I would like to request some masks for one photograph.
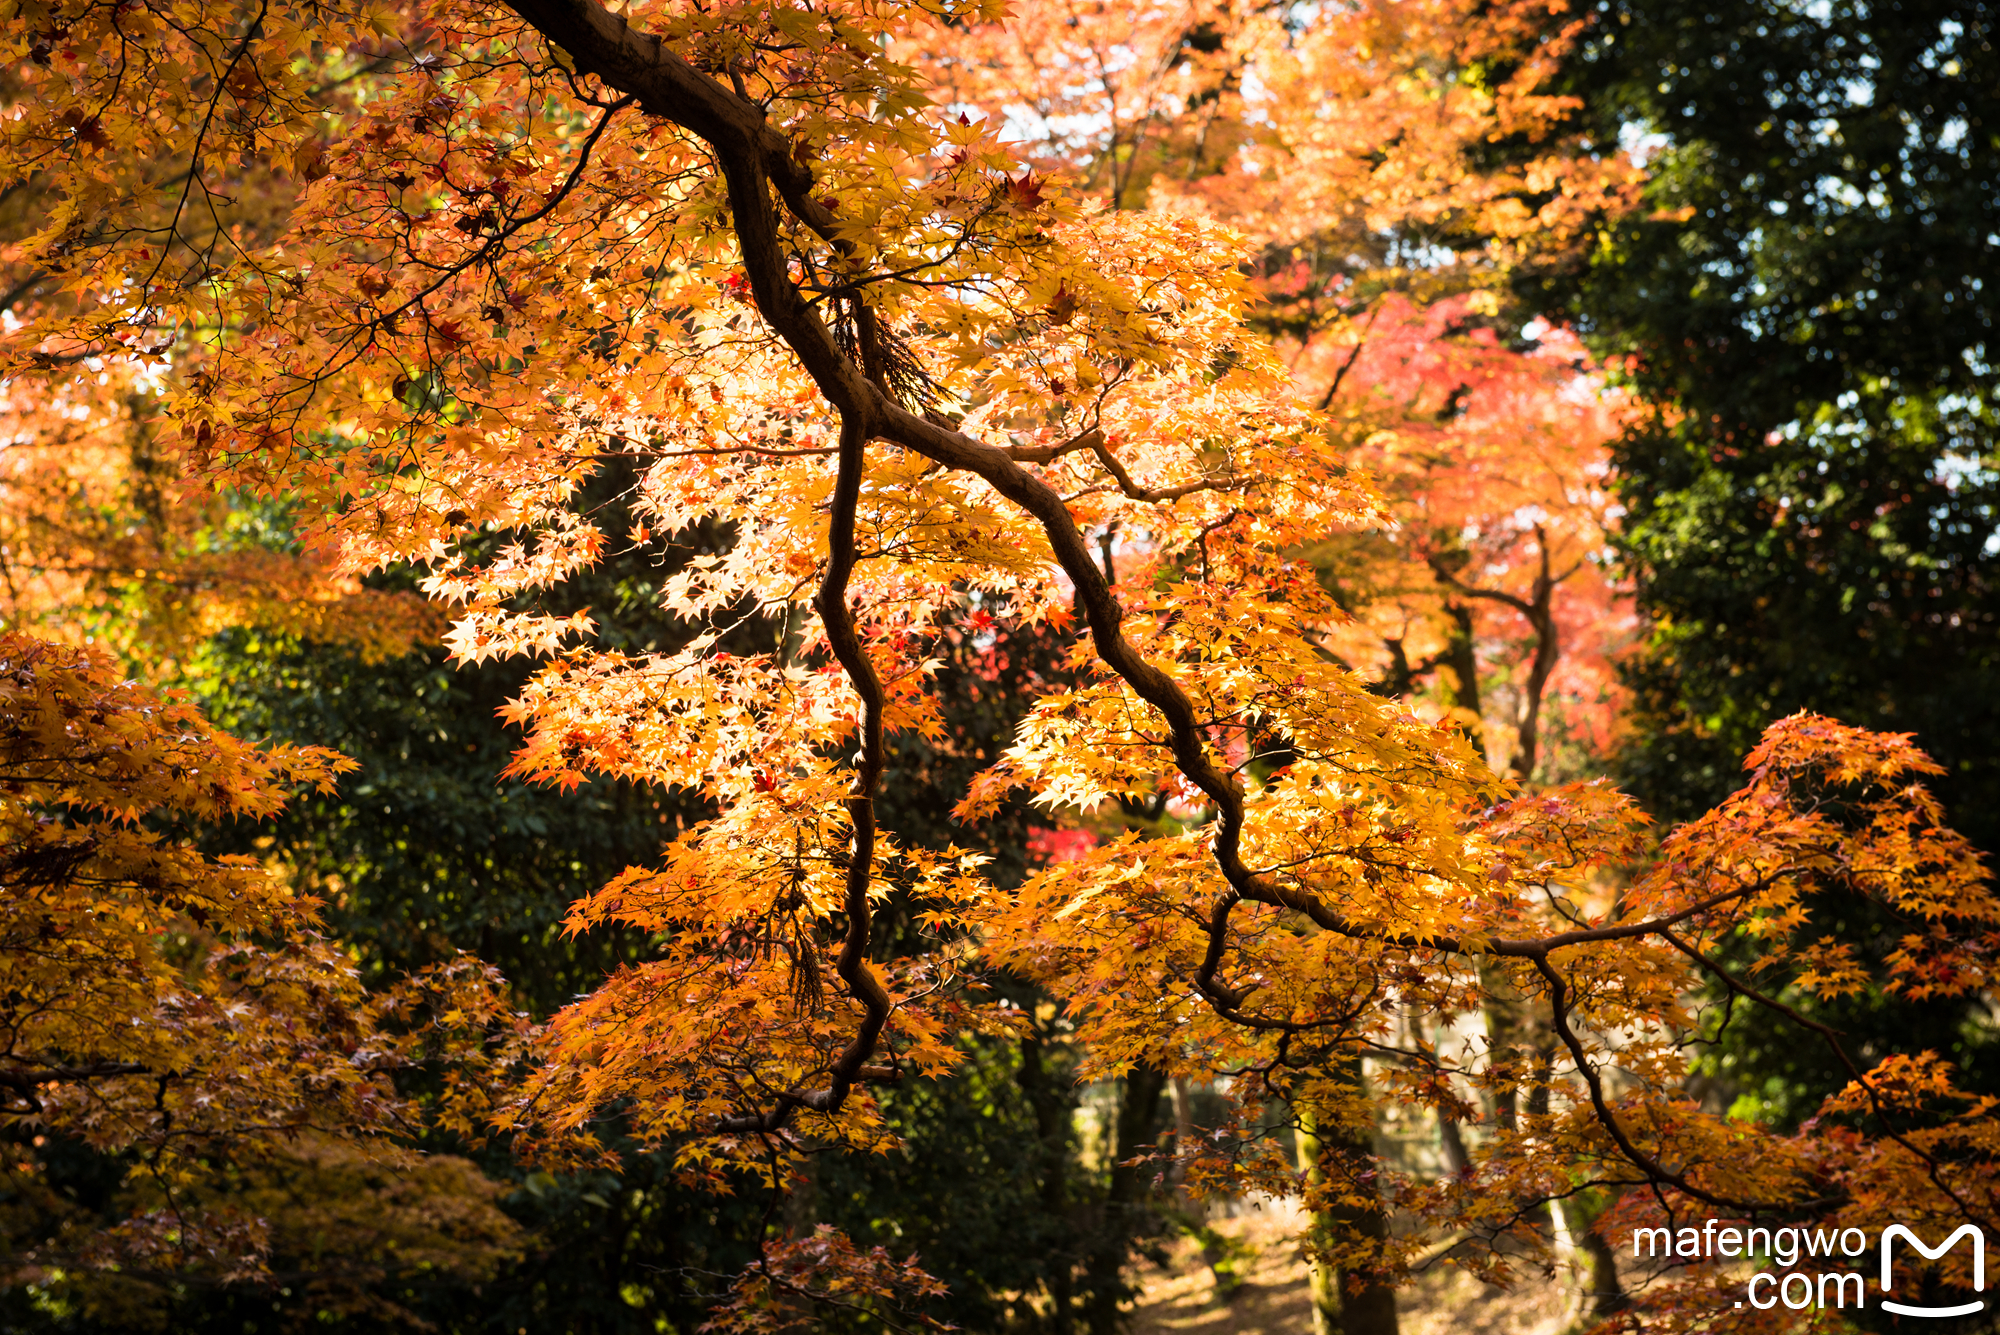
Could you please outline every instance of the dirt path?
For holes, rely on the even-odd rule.
[[[1166,1269],[1143,1264],[1139,1279],[1143,1286],[1132,1325],[1133,1335],[1311,1335],[1311,1319],[1306,1288],[1306,1268],[1295,1243],[1299,1225],[1296,1210],[1277,1203],[1216,1224],[1218,1230],[1252,1249],[1247,1281],[1226,1305],[1216,1300],[1213,1278],[1194,1243],[1186,1240],[1173,1249]],[[1559,1335],[1570,1296],[1559,1287],[1527,1275],[1511,1294],[1490,1288],[1453,1269],[1429,1274],[1399,1294],[1400,1335]]]

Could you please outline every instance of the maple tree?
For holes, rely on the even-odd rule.
[[[314,907],[253,858],[206,856],[178,825],[265,816],[299,783],[327,787],[348,762],[316,748],[252,748],[213,730],[186,704],[128,683],[104,654],[10,633],[0,640],[0,815],[6,907],[0,922],[0,1031],[5,1037],[0,1083],[9,1131],[34,1137],[6,1156],[11,1281],[42,1284],[60,1296],[81,1274],[112,1274],[113,1286],[83,1296],[85,1311],[157,1303],[160,1285],[256,1276],[271,1245],[272,1215],[255,1198],[274,1173],[362,1171],[353,1138],[382,1140],[373,1170],[405,1175],[400,1201],[378,1201],[377,1227],[402,1232],[401,1246],[454,1248],[477,1264],[508,1244],[514,1229],[465,1183],[464,1161],[402,1155],[387,1137],[408,1135],[425,1114],[390,1078],[460,1047],[476,1067],[505,1055],[486,1052],[484,1029],[511,1025],[485,969],[456,960],[377,995],[365,994],[346,952],[316,933]],[[41,1146],[57,1138],[123,1157],[128,1179],[104,1226],[58,1188]],[[484,1080],[474,1080],[435,1111],[476,1134]],[[352,1300],[366,1279],[327,1272],[315,1282]],[[217,1181],[218,1165],[234,1165],[236,1185]]]
[[[1562,332],[1546,330],[1529,350],[1503,345],[1489,326],[1464,327],[1473,299],[1447,297],[1420,311],[1392,294],[1344,332],[1357,343],[1301,348],[1293,369],[1308,386],[1331,365],[1326,401],[1364,436],[1355,457],[1380,480],[1394,524],[1325,541],[1312,555],[1354,619],[1324,636],[1327,648],[1374,679],[1375,690],[1411,699],[1465,727],[1481,754],[1530,787],[1595,772],[1610,747],[1620,694],[1615,661],[1634,629],[1629,597],[1609,569],[1608,447],[1624,414]],[[1489,970],[1482,1010],[1489,1060],[1497,1066],[1546,1067],[1558,1039],[1516,988]],[[1605,1197],[1587,1192],[1550,1205],[1551,1240],[1564,1255],[1580,1248],[1598,1315],[1622,1306],[1615,1259],[1596,1219]],[[1444,1166],[1456,1170],[1470,1161],[1455,1114],[1440,1108],[1434,1118]],[[1493,1090],[1489,1115],[1504,1129],[1517,1125],[1524,1090]]]
[[[1492,280],[1495,265],[1525,246],[1561,249],[1634,184],[1628,164],[1582,152],[1566,124],[1576,100],[1553,92],[1549,82],[1585,25],[1562,6],[1430,0],[1418,5],[1368,3],[1295,12],[1213,3],[1174,6],[1077,4],[1032,7],[1006,17],[954,13],[944,29],[893,34],[892,54],[922,71],[933,100],[1002,116],[1037,169],[1062,171],[1115,208],[1152,207],[1224,217],[1285,264],[1326,265],[1380,282],[1392,275],[1433,290]],[[1500,139],[1523,149],[1503,161],[1480,151]],[[1322,300],[1321,321],[1336,315]]]
[[[1448,298],[1420,311],[1390,296],[1372,316],[1364,341],[1344,349],[1314,349],[1321,364],[1338,354],[1344,383],[1332,406],[1366,434],[1355,456],[1378,480],[1397,525],[1327,544],[1320,554],[1355,620],[1330,637],[1347,662],[1374,675],[1392,694],[1408,694],[1440,670],[1450,676],[1443,703],[1463,710],[1492,761],[1525,781],[1537,777],[1545,762],[1543,708],[1553,702],[1568,754],[1545,767],[1551,777],[1573,776],[1609,750],[1619,690],[1613,662],[1636,630],[1628,596],[1611,569],[1609,450],[1627,410],[1598,383],[1573,339],[1549,329],[1529,351],[1504,346],[1489,327],[1456,332],[1468,315],[1466,298]]]
[[[1341,652],[1395,695],[1409,693],[1442,667],[1454,680],[1442,699],[1480,717],[1495,687],[1507,706],[1474,729],[1511,769],[1534,773],[1543,692],[1564,703],[1575,758],[1605,751],[1616,685],[1608,661],[1634,627],[1608,569],[1608,452],[1631,410],[1604,391],[1571,335],[1544,326],[1521,347],[1495,336],[1495,289],[1527,255],[1543,267],[1572,255],[1584,230],[1632,203],[1638,175],[1621,156],[1597,153],[1570,126],[1578,103],[1549,86],[1587,24],[1551,7],[1444,5],[1355,6],[1291,16],[1228,7],[1058,6],[906,37],[896,50],[931,79],[937,100],[1003,117],[1037,167],[1071,172],[1083,189],[1115,207],[1140,204],[1223,219],[1257,244],[1258,326],[1271,335],[1302,396],[1341,417],[1360,445],[1349,457],[1374,474],[1394,524],[1321,551],[1358,623],[1340,636]]]
[[[1584,223],[1630,204],[1634,172],[1561,131],[1575,103],[1542,88],[1580,28],[1537,8],[1364,6],[1278,17],[1220,7],[1162,10],[1073,5],[906,40],[901,49],[945,90],[939,98],[1004,118],[1038,166],[1071,169],[1085,189],[1114,206],[1133,202],[1224,219],[1258,244],[1255,325],[1271,337],[1300,397],[1337,416],[1353,442],[1348,458],[1373,473],[1390,521],[1322,539],[1311,554],[1353,621],[1321,631],[1320,643],[1393,694],[1468,727],[1476,748],[1529,782],[1592,772],[1608,749],[1619,684],[1611,664],[1635,630],[1628,597],[1609,572],[1609,448],[1630,411],[1602,385],[1567,332],[1544,328],[1526,347],[1497,338],[1494,287],[1523,256],[1568,256]],[[1547,1063],[1556,1040],[1498,979],[1484,1008],[1489,1043]],[[1378,1285],[1342,1305],[1340,1276],[1316,1266],[1313,1299],[1322,1325],[1391,1329],[1394,1299]],[[1601,1302],[1616,1301],[1615,1262],[1581,1215],[1579,1233]],[[1455,1120],[1437,1118],[1447,1163],[1467,1157]],[[1517,1095],[1502,1091],[1492,1113],[1508,1124]],[[1366,1152],[1370,1138],[1356,1128],[1342,1138],[1348,1152]],[[1312,1133],[1300,1142],[1308,1161],[1327,1137]],[[1106,558],[1134,537],[1107,532]],[[1517,149],[1496,159],[1489,144],[1505,139]]]
[[[1336,1274],[1395,1276],[1420,1243],[1365,1224],[1382,1201],[1488,1245],[1467,1260],[1499,1275],[1527,1203],[1620,1186],[1629,1209],[1982,1219],[1993,1165],[1984,1104],[1957,1111],[1951,1072],[1921,1056],[1862,1072],[1829,1110],[1852,1134],[1792,1138],[1714,1115],[1681,1093],[1700,979],[1769,1010],[1771,978],[1831,996],[1858,985],[1853,958],[1809,934],[1824,896],[1862,895],[1904,926],[1894,985],[1914,996],[1982,991],[1999,915],[1978,860],[1916,780],[1935,769],[1906,741],[1799,715],[1770,730],[1739,793],[1648,851],[1645,819],[1602,783],[1515,794],[1449,720],[1423,720],[1331,657],[1345,615],[1303,553],[1387,514],[1339,420],[1315,410],[1248,315],[1250,245],[1192,209],[1110,209],[1029,166],[894,51],[912,31],[998,20],[998,11],[884,4],[600,7],[590,0],[521,0],[504,10],[442,2],[409,9],[175,4],[23,9],[5,170],[50,203],[15,255],[29,275],[1,356],[11,377],[70,383],[94,360],[158,376],[177,468],[296,506],[310,543],[356,569],[417,562],[465,660],[529,653],[541,661],[507,712],[525,737],[510,772],[568,788],[597,775],[695,793],[713,812],[570,910],[573,929],[635,928],[654,948],[551,1020],[532,1079],[492,1117],[550,1164],[605,1162],[588,1129],[611,1108],[698,1183],[782,1185],[808,1149],[881,1145],[879,1087],[952,1070],[967,1034],[1020,1032],[1020,1012],[978,985],[981,970],[1007,970],[1063,998],[1092,1075],[1138,1066],[1226,1088],[1237,1117],[1212,1138],[1175,1147],[1192,1190],[1292,1189],[1294,1169],[1261,1129],[1273,1102],[1327,1145],[1306,1190],[1318,1213],[1352,1222],[1313,1241]],[[1020,789],[1055,813],[1160,801],[1174,826],[1108,840],[1000,890],[975,851],[903,841],[878,819],[892,736],[941,737],[932,648],[949,616],[1078,629],[1073,682],[1054,682],[956,809],[972,822]],[[713,1317],[715,1330],[774,1330],[921,1299],[934,1285],[915,1262],[819,1230],[769,1241]],[[715,547],[667,580],[663,600],[695,633],[646,653],[597,644],[587,611],[551,613],[522,597],[586,570],[611,544],[654,545],[709,524]],[[1448,1113],[1526,1091],[1519,1112],[1449,1181],[1388,1180],[1355,1144],[1377,1098]],[[1403,1022],[1475,1013],[1498,986],[1538,1008],[1559,1044],[1536,1068],[1406,1040]],[[609,459],[637,466],[630,528],[607,534],[572,499]],[[723,647],[746,618],[773,628],[771,649]],[[893,894],[916,929],[887,938],[876,915]],[[1751,950],[1755,970],[1733,972],[1721,944]],[[268,213],[232,215],[254,188]]]
[[[361,767],[331,797],[304,793],[252,831],[259,856],[288,865],[295,884],[325,897],[327,929],[355,950],[363,980],[386,980],[467,949],[503,973],[513,1002],[537,1018],[596,986],[606,970],[647,950],[636,933],[563,934],[560,919],[571,900],[654,853],[673,822],[702,815],[697,796],[602,782],[561,793],[492,780],[513,741],[491,719],[529,670],[521,661],[452,668],[433,652],[369,666],[354,653],[240,630],[221,637],[196,658],[198,703],[236,735],[315,740],[338,748]],[[885,1125],[901,1144],[896,1155],[813,1161],[780,1210],[787,1227],[820,1220],[921,1255],[925,1268],[951,1287],[933,1313],[971,1330],[993,1327],[1012,1312],[1053,1325],[1057,1312],[1109,1310],[1124,1291],[1121,1238],[1147,1215],[1105,1206],[1110,1186],[1090,1164],[1072,1115],[1086,1092],[1064,1077],[1074,1059],[1058,1018],[1043,1013],[1031,1034],[964,1036],[965,1058],[946,1081],[913,1081],[884,1092]],[[499,1144],[478,1157],[524,1230],[516,1258],[482,1279],[470,1306],[447,1272],[406,1305],[446,1330],[468,1317],[507,1328],[618,1331],[699,1325],[713,1280],[742,1268],[770,1201],[756,1191],[720,1198],[677,1183],[671,1151],[642,1152],[611,1120],[595,1127],[618,1158],[616,1169],[554,1175],[514,1161]],[[973,830],[952,825],[947,810],[968,776],[1006,746],[1017,714],[1038,695],[1062,655],[1062,637],[1010,636],[968,619],[938,647],[944,741],[896,738],[883,821],[919,842],[977,841],[997,885],[1015,884],[1044,818],[1020,803]],[[659,585],[702,545],[699,533],[664,561],[657,546],[612,557],[540,598],[545,612],[592,606],[598,635],[634,652],[670,645],[687,630],[655,604]],[[630,482],[613,469],[574,500],[601,523]],[[768,648],[770,627],[753,621],[731,635],[732,653]],[[911,927],[893,900],[877,918],[888,942]],[[1010,994],[1029,1012],[1037,999],[1020,986]]]

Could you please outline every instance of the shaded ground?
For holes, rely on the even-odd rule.
[[[1216,1300],[1213,1278],[1192,1240],[1173,1247],[1168,1268],[1143,1264],[1138,1278],[1143,1287],[1132,1325],[1133,1335],[1309,1335],[1311,1328],[1304,1263],[1297,1249],[1298,1216],[1288,1203],[1276,1202],[1236,1218],[1218,1221],[1215,1228],[1253,1250],[1247,1281],[1228,1304]],[[1560,1335],[1572,1306],[1570,1295],[1560,1286],[1529,1275],[1510,1294],[1486,1286],[1455,1270],[1444,1269],[1426,1276],[1399,1294],[1400,1335]]]

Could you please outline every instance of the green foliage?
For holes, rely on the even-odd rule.
[[[1091,1256],[1108,1242],[1104,1182],[1080,1163],[1073,1115],[1077,1099],[1070,1073],[1073,1055],[1044,1044],[982,1039],[972,1043],[965,1067],[949,1081],[919,1081],[885,1092],[884,1101],[903,1143],[883,1160],[831,1155],[818,1169],[814,1185],[818,1213],[859,1241],[886,1246],[896,1256],[915,1252],[952,1293],[937,1315],[972,1331],[1068,1329],[1093,1303]],[[1113,1297],[1124,1295],[1114,1276]],[[1055,1069],[1035,1069],[1045,1059]]]
[[[963,1073],[946,1082],[916,1081],[885,1093],[890,1123],[904,1143],[885,1157],[828,1164],[811,1191],[775,1217],[759,1191],[715,1199],[679,1183],[668,1154],[621,1143],[622,1172],[563,1178],[529,1170],[494,1152],[481,1161],[503,1190],[501,1205],[528,1230],[519,1260],[474,1284],[441,1267],[384,1277],[385,1302],[440,1331],[615,1333],[695,1329],[721,1280],[751,1260],[760,1229],[801,1231],[826,1221],[902,1254],[917,1249],[951,1288],[936,1314],[970,1330],[1038,1329],[1051,1309],[1107,1311],[1124,1292],[1117,1265],[1092,1267],[1094,1257],[1126,1254],[1141,1215],[1104,1211],[1105,1174],[1085,1169],[1075,1134],[1074,1053],[1055,1035],[1026,1049],[1012,1040],[982,1040]],[[375,663],[338,648],[241,628],[218,635],[189,661],[188,680],[208,716],[245,738],[315,738],[361,763],[332,796],[301,795],[280,820],[226,834],[228,846],[286,862],[302,889],[325,897],[330,928],[359,950],[366,976],[379,983],[464,949],[501,968],[523,1009],[544,1016],[648,948],[635,932],[562,933],[564,910],[633,863],[646,861],[702,810],[696,797],[598,780],[566,793],[497,778],[515,741],[494,718],[527,674],[518,661],[454,667],[433,651]],[[943,742],[900,736],[892,762],[903,776],[884,822],[909,841],[937,848],[953,840],[988,853],[1005,884],[1026,872],[1034,812],[1018,800],[973,830],[949,820],[950,795],[1005,747],[1026,704],[1060,674],[1065,637],[999,632],[974,607],[937,650],[949,713]],[[608,639],[631,653],[667,647],[682,629],[655,601],[666,569],[615,559],[564,598],[589,606]],[[315,1313],[299,1288],[205,1288],[171,1313],[177,1331],[371,1329],[370,1318]],[[764,650],[781,629],[750,618],[739,634],[743,652]],[[21,1329],[54,1330],[74,1325],[45,1300]],[[882,916],[889,933],[916,930],[893,910]],[[273,1256],[274,1273],[297,1271],[304,1258]]]
[[[198,661],[200,698],[208,715],[245,736],[317,736],[361,764],[335,796],[299,803],[282,819],[258,831],[296,870],[303,888],[326,897],[328,921],[342,939],[365,943],[367,962],[376,975],[421,966],[464,948],[502,969],[525,1009],[544,1015],[641,945],[613,934],[565,938],[558,925],[568,904],[635,861],[651,857],[693,805],[606,782],[562,794],[496,778],[512,746],[493,714],[519,684],[519,671],[501,663],[456,670],[433,652],[370,666],[343,652],[238,630],[216,637]]]
[[[2000,565],[1995,317],[2000,295],[2000,86],[1991,77],[1997,13],[1977,0],[1706,5],[1687,0],[1608,0],[1570,77],[1596,140],[1653,153],[1645,207],[1604,229],[1594,250],[1530,283],[1532,301],[1577,322],[1602,354],[1631,356],[1629,377],[1662,411],[1617,450],[1625,504],[1624,553],[1656,633],[1629,671],[1636,698],[1625,780],[1655,813],[1678,818],[1703,810],[1738,782],[1738,764],[1766,723],[1804,707],[1870,728],[1911,732],[1949,771],[1935,784],[1959,827],[1987,850],[2000,849]],[[1743,1092],[1743,1109],[1794,1123],[1847,1078],[1826,1052],[1784,1036],[1762,1016],[1737,1015],[1714,1068]],[[1991,1039],[1963,1005],[1888,1008],[1879,996],[1808,1007],[1869,1056],[1929,1047],[1966,1062]],[[1849,914],[1839,932],[1873,962],[1894,947],[1864,914]]]
[[[2000,843],[2000,716],[1984,683],[2000,663],[1993,538],[2000,482],[1992,467],[1997,404],[1992,339],[2000,273],[2000,92],[1989,78],[1995,19],[1991,6],[1947,0],[1880,6],[1704,5],[1675,0],[1619,0],[1599,7],[1595,35],[1571,76],[1600,142],[1659,143],[1646,206],[1607,229],[1584,261],[1540,276],[1535,297],[1580,322],[1603,353],[1633,355],[1632,379],[1666,411],[1622,444],[1626,554],[1660,633],[1637,671],[1642,721],[1630,768],[1641,795],[1663,814],[1692,814],[1734,785],[1734,763],[1771,718],[1808,707],[1869,727],[1910,731],[1953,771],[1941,788],[1984,847]]]
[[[1769,1011],[1739,1000],[1732,1009],[1718,996],[1708,1012],[1714,1044],[1699,1066],[1730,1097],[1732,1114],[1792,1130],[1818,1113],[1821,1099],[1853,1078],[1829,1045],[1808,1038]],[[1890,997],[1875,983],[1856,995],[1821,999],[1800,988],[1783,988],[1778,998],[1799,1013],[1840,1033],[1849,1056],[1864,1071],[1898,1053],[1935,1051],[1962,1071],[1962,1087],[1988,1093],[2000,1088],[2000,1038],[1985,1007],[1954,999]],[[1830,936],[1855,946],[1878,979],[1888,972],[1880,961],[1900,945],[1898,926],[1871,905],[1857,900],[1830,910],[1814,929],[1814,937]]]
[[[1833,411],[1822,427],[1881,433],[1902,394],[1976,393],[1991,388],[1991,363],[1983,352],[2000,294],[1993,289],[2000,187],[1992,167],[2000,150],[2000,94],[1989,77],[1996,16],[1977,0],[1912,0],[1894,5],[1756,3],[1719,7],[1678,0],[1608,0],[1571,77],[1600,143],[1657,144],[1646,208],[1609,230],[1585,263],[1569,302],[1606,343],[1641,353],[1643,384],[1674,393],[1692,413],[1686,432],[1746,448],[1760,441],[1730,433]]]
[[[688,800],[603,782],[563,794],[496,779],[511,746],[493,713],[520,683],[521,669],[505,664],[455,670],[432,652],[371,664],[346,651],[237,629],[212,640],[192,663],[193,685],[207,712],[247,737],[319,737],[361,763],[335,795],[300,798],[281,820],[232,832],[237,843],[288,863],[302,888],[326,897],[329,926],[359,951],[366,975],[378,983],[466,949],[503,968],[523,1009],[543,1015],[645,947],[642,939],[608,933],[566,938],[559,923],[569,902],[655,850],[693,810]],[[484,1155],[483,1166],[501,1184],[503,1208],[530,1231],[516,1262],[475,1282],[437,1264],[394,1270],[378,1284],[385,1302],[440,1331],[557,1332],[596,1335],[693,1329],[718,1274],[732,1273],[749,1259],[762,1202],[701,1196],[678,1185],[668,1156],[625,1147],[622,1173],[559,1179],[518,1166],[503,1152]],[[308,1283],[207,1287],[186,1294],[166,1317],[176,1332],[387,1329],[380,1312],[318,1313]],[[308,1273],[327,1259],[279,1252],[272,1257],[273,1274]]]

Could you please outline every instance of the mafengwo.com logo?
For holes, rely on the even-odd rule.
[[[1965,1223],[1935,1246],[1905,1225],[1893,1225],[1882,1231],[1872,1247],[1866,1233],[1857,1227],[1840,1230],[1730,1226],[1712,1218],[1699,1227],[1634,1229],[1632,1251],[1638,1259],[1689,1260],[1773,1260],[1785,1273],[1760,1272],[1749,1278],[1744,1299],[1735,1304],[1759,1309],[1860,1308],[1868,1306],[1867,1275],[1851,1265],[1869,1266],[1871,1250],[1879,1260],[1877,1307],[1902,1317],[1949,1318],[1979,1314],[1986,1306],[1984,1298],[1951,1305],[1928,1305],[1899,1301],[1894,1286],[1899,1244],[1932,1263],[1942,1261],[1962,1243],[1970,1243],[1972,1291],[1983,1293],[1985,1286],[1985,1240],[1982,1228]]]

